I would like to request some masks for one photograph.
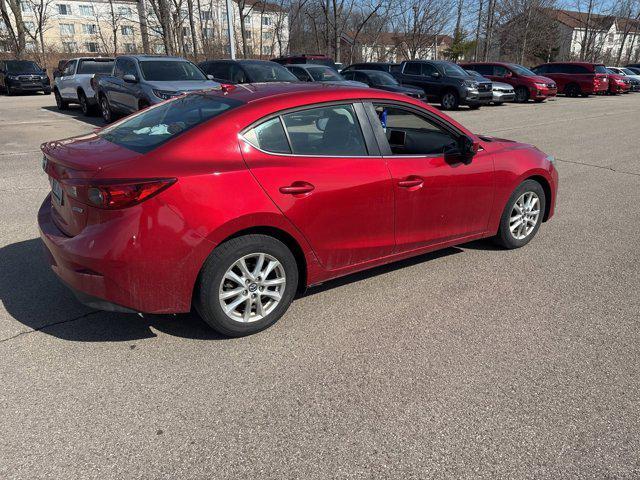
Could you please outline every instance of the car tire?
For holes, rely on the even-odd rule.
[[[493,102],[494,106],[501,106],[505,103],[503,102]]]
[[[440,100],[441,106],[443,110],[457,110],[459,106],[459,97],[456,91],[450,90],[446,90],[442,95]]]
[[[80,105],[82,112],[85,116],[91,116],[93,112],[93,108],[92,107],[89,103],[87,98],[84,92],[80,91],[78,94],[78,97]]]
[[[472,110],[477,110],[481,108],[481,105],[477,104],[473,104],[475,105],[469,105],[469,108]]]
[[[69,103],[62,99],[62,98],[58,90],[56,89],[55,88],[54,93],[55,99],[58,110],[67,110]]]
[[[7,86],[6,89],[6,94],[7,96],[11,96],[15,95],[15,92],[11,86]]]
[[[105,123],[109,124],[113,122],[114,117],[113,112],[110,106],[106,95],[102,95],[99,100],[100,112],[103,119]]]
[[[546,99],[535,99],[534,102],[537,103],[541,103],[545,102]]]
[[[296,293],[298,285],[298,267],[294,256],[288,247],[276,238],[260,234],[250,234],[225,241],[210,254],[201,271],[194,300],[195,309],[206,323],[220,334],[231,337],[239,337],[256,333],[274,324],[285,312],[291,303]]]
[[[43,90],[44,95],[51,95],[52,92],[51,89],[47,89]]]
[[[494,239],[498,244],[507,249],[519,248],[530,242],[536,234],[543,220],[546,206],[546,198],[544,190],[539,182],[529,179],[519,185],[514,191],[507,202],[501,217],[498,233]]]
[[[569,97],[577,97],[582,94],[580,87],[576,84],[570,84],[565,87],[565,95]]]
[[[524,103],[528,102],[529,98],[529,90],[526,88],[521,86],[516,88],[514,101],[517,103]]]

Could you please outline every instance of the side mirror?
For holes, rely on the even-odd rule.
[[[479,143],[475,141],[467,135],[463,135],[457,138],[457,145],[458,153],[466,164],[470,163],[472,158],[474,157],[477,152],[479,148]]]
[[[138,80],[135,75],[129,74],[127,74],[123,76],[123,80],[127,83],[137,83],[138,81]]]
[[[316,128],[320,131],[324,132],[328,123],[329,118],[325,117],[320,117],[315,120],[315,122]]]

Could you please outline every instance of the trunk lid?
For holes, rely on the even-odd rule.
[[[51,204],[53,220],[59,229],[67,236],[74,236],[78,234],[85,228],[91,207],[77,200],[78,185],[84,185],[104,169],[121,163],[130,161],[142,155],[116,145],[101,138],[94,134],[89,135],[45,143],[41,147],[44,155],[43,162],[43,167],[48,176],[51,187]]]

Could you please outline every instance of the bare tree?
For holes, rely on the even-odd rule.
[[[26,42],[25,38],[26,34],[19,0],[0,0],[0,12],[3,21],[8,31],[8,35],[11,43],[13,52],[17,58],[21,58],[25,49]],[[11,13],[16,23],[11,22]]]
[[[46,55],[44,37],[45,31],[49,28],[50,10],[53,4],[51,0],[22,0],[31,12],[32,12],[34,21],[34,27],[32,31],[26,28],[25,29],[26,33],[34,42],[38,47],[40,58],[38,59],[40,64],[45,64],[46,60]]]

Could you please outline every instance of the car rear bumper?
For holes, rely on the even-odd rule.
[[[179,237],[164,235],[161,241],[157,238],[157,232],[144,231],[140,225],[140,211],[119,217],[110,225],[89,227],[75,237],[66,236],[54,223],[51,208],[51,197],[47,196],[38,213],[38,223],[46,257],[53,271],[76,295],[82,302],[95,308],[112,311],[159,313],[177,313],[189,311],[195,277],[199,269],[189,257],[189,249],[179,243]],[[163,210],[162,215],[170,215],[169,211]],[[161,253],[157,248],[165,248]]]

